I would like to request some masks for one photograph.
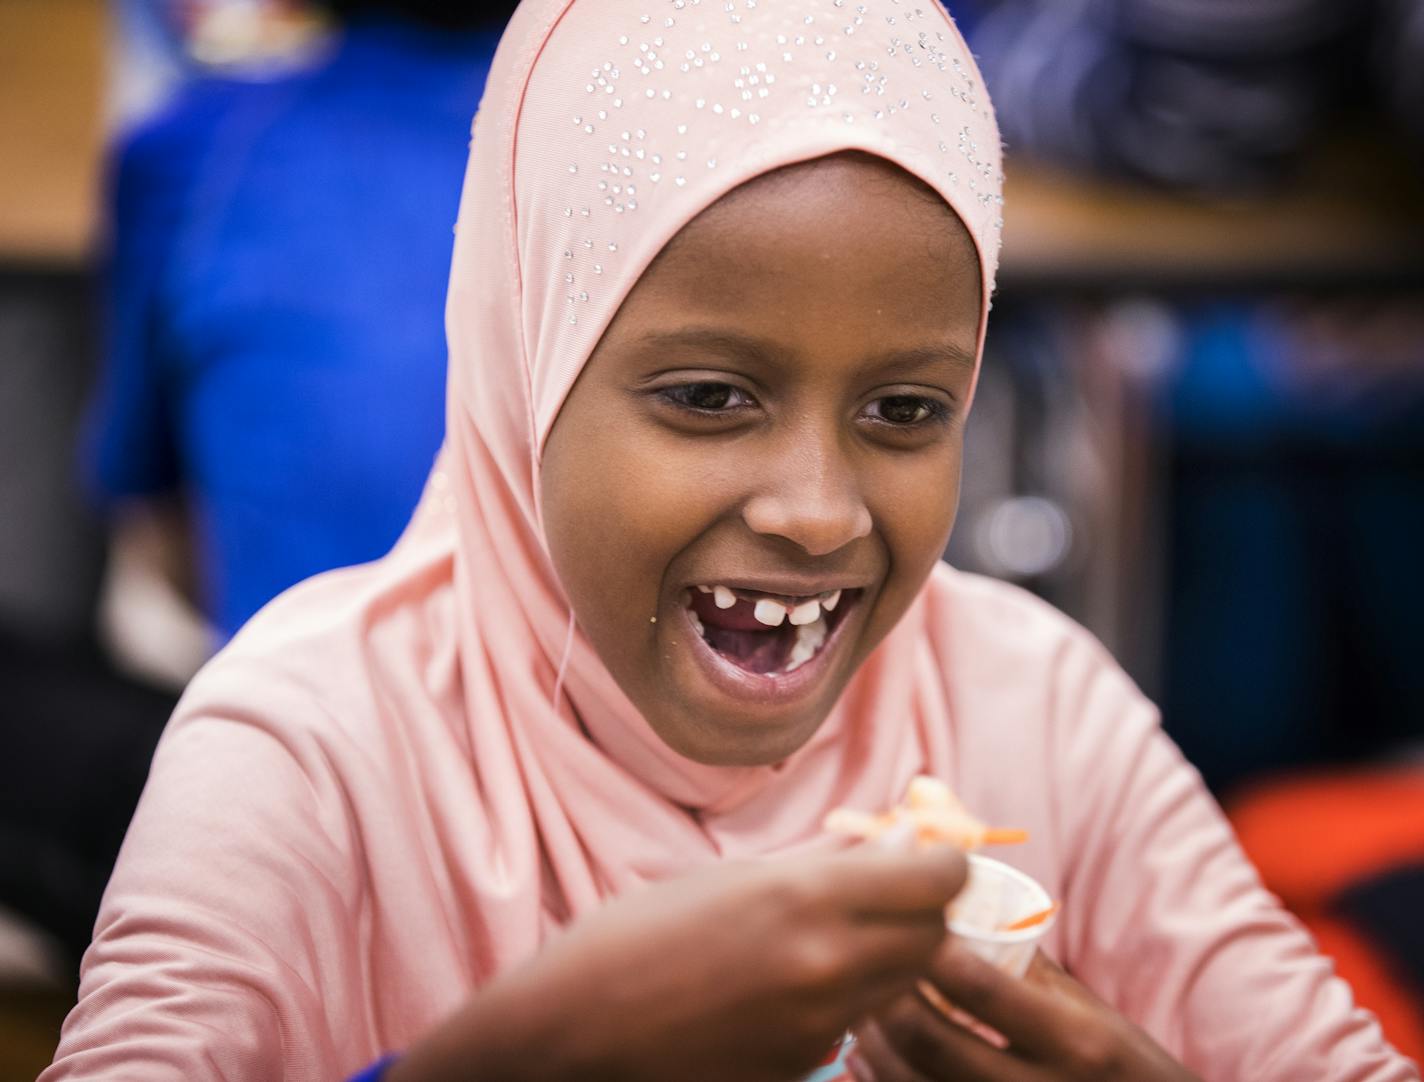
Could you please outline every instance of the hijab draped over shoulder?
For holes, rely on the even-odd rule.
[[[105,900],[55,1065],[43,1079],[335,1080],[421,1036],[494,974],[530,956],[553,929],[613,895],[713,860],[774,855],[814,844],[828,809],[886,807],[917,772],[939,774],[991,820],[1028,828],[1033,840],[1013,857],[1066,903],[1047,949],[1207,1078],[1403,1078],[1374,1027],[1257,882],[1199,781],[1158,731],[1153,711],[1087,634],[1015,590],[939,568],[809,743],[776,768],[709,767],[683,759],[657,739],[578,630],[546,549],[538,496],[541,452],[561,404],[621,301],[670,237],[727,191],[771,169],[850,149],[886,158],[932,187],[963,220],[978,249],[986,313],[998,259],[1002,179],[998,130],[971,54],[937,0],[525,0],[502,41],[478,115],[456,232],[447,313],[450,354],[446,441],[408,531],[385,560],[310,580],[270,604],[194,682],[168,728]]]

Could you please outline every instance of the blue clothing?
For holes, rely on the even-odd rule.
[[[388,1055],[347,1080],[347,1082],[381,1082],[390,1066],[394,1064],[398,1057],[394,1055]]]
[[[112,199],[115,244],[105,370],[91,425],[88,461],[92,485],[106,501],[177,491],[193,510],[207,614],[228,635],[275,594],[313,573],[378,557],[392,545],[412,512],[443,434],[446,351],[442,310],[470,126],[499,33],[438,33],[381,18],[352,22],[320,63],[269,82],[204,79],[188,85],[161,115],[137,131],[117,153]]]
[[[1222,792],[1270,770],[1391,753],[1424,737],[1424,670],[1418,665],[1418,614],[1424,603],[1424,578],[1416,555],[1424,528],[1424,382],[1406,377],[1367,379],[1378,367],[1365,355],[1326,378],[1292,377],[1299,335],[1272,306],[1253,301],[1221,301],[1180,307],[1181,356],[1160,389],[1171,450],[1164,481],[1170,485],[1172,559],[1166,575],[1168,624],[1163,706],[1166,728],[1213,787]]]

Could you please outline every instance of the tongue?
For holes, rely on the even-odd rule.
[[[720,609],[715,605],[714,595],[693,591],[690,606],[708,629],[715,628],[754,632],[766,632],[775,630],[755,619],[755,603],[738,597],[734,605],[726,609]]]
[[[787,622],[776,628],[769,627],[755,619],[755,603],[739,598],[733,606],[725,609],[717,608],[713,595],[694,591],[690,606],[702,622],[704,638],[715,649],[739,666],[751,672],[766,673],[780,670],[787,662],[795,637],[795,628]]]
[[[755,631],[728,629],[704,625],[704,636],[709,645],[740,667],[748,671],[763,674],[782,670],[790,655],[792,637],[780,629],[766,629]]]

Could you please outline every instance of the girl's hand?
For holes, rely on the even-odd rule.
[[[720,865],[683,879],[648,887],[578,921],[526,965],[499,977],[388,1073],[390,1082],[444,1079],[609,1079],[662,1082],[672,1078],[745,1082],[789,1082],[813,1070],[853,1021],[879,1010],[914,986],[947,936],[943,908],[962,886],[967,869],[962,854],[949,846],[911,852],[862,845],[844,853],[746,865]]]
[[[992,967],[950,939],[937,953],[929,971],[930,992],[917,991],[906,994],[857,1029],[859,1041],[852,1055],[852,1072],[859,1082],[974,1082],[1011,1079],[1017,1082],[1148,1080],[1191,1082],[1195,1078],[1139,1029],[1107,1006],[1040,952],[1025,977],[1019,980]],[[950,1004],[1001,1034],[1007,1043],[991,1041],[950,1020],[931,1001],[936,991]]]

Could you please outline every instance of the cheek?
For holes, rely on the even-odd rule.
[[[616,441],[601,439],[591,430],[573,469],[563,471],[545,490],[547,523],[557,569],[574,602],[581,623],[596,637],[604,629],[630,629],[634,623],[646,624],[656,609],[670,563],[710,525],[719,514],[719,494],[727,491],[717,470],[705,454],[690,455],[633,429]]]
[[[703,455],[680,453],[655,438],[610,460],[608,466],[618,479],[606,494],[605,515],[609,536],[603,539],[615,562],[643,567],[638,573],[655,575],[642,587],[650,593],[658,590],[670,562],[717,518],[719,495],[725,491]]]
[[[902,462],[885,471],[872,489],[876,494],[872,510],[889,553],[891,565],[891,577],[886,587],[898,598],[915,593],[943,553],[955,518],[959,495],[962,440],[957,434],[950,447],[941,454],[924,456],[923,460],[909,464]]]

